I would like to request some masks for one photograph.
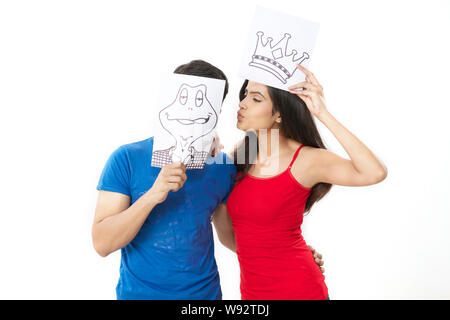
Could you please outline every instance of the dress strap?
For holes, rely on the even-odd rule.
[[[298,155],[299,152],[303,146],[304,145],[300,145],[300,146],[295,153],[291,162],[289,165],[288,169],[289,169],[293,166],[292,165],[296,159]]]

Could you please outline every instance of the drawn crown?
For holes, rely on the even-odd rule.
[[[268,37],[264,45],[263,38],[264,33],[261,30],[256,33],[257,37],[257,42],[255,51],[252,57],[252,61],[248,65],[262,69],[271,73],[279,79],[284,85],[287,81],[287,79],[291,78],[297,68],[296,64],[300,64],[305,60],[309,58],[309,54],[305,52],[300,56],[295,49],[288,53],[288,43],[291,36],[289,33],[285,33],[283,38],[279,42],[274,45],[272,45],[273,38]]]

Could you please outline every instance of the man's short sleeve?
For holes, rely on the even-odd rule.
[[[131,196],[130,189],[130,166],[126,149],[123,145],[114,151],[108,159],[102,172],[97,186],[97,190],[100,190],[116,192]]]
[[[229,175],[229,181],[228,190],[224,198],[222,199],[221,204],[225,204],[227,201],[230,194],[234,187],[234,185],[236,174],[236,168],[234,164],[222,164],[225,165],[229,168],[230,177]],[[225,158],[228,158],[227,157],[227,155],[225,153]],[[223,162],[225,163],[229,163],[230,162]],[[230,161],[229,158],[228,161]]]

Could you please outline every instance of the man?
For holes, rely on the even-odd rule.
[[[193,299],[210,300],[222,298],[219,275],[214,255],[213,235],[211,221],[214,222],[220,241],[231,250],[236,251],[234,241],[224,234],[230,235],[230,230],[224,230],[222,221],[229,218],[220,213],[232,189],[236,172],[235,167],[223,152],[212,151],[202,170],[189,170],[181,163],[173,163],[160,168],[151,166],[153,143],[153,136],[148,139],[124,145],[115,150],[108,160],[102,172],[97,188],[99,192],[92,230],[94,248],[102,257],[121,248],[120,276],[116,289],[117,299],[177,299],[182,300]],[[200,60],[195,60],[176,68],[175,73],[222,79],[226,81],[224,99],[228,91],[228,80],[222,71],[208,63]],[[318,264],[321,265],[320,256],[316,254]],[[221,144],[216,137],[215,147]]]

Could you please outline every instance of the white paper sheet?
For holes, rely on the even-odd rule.
[[[246,79],[288,91],[288,86],[304,81],[305,77],[303,73],[297,69],[296,64],[308,67],[319,29],[319,24],[297,17],[277,12],[257,5],[254,18],[250,30],[246,47],[243,53],[240,67],[239,76]]]
[[[216,79],[178,74],[171,74],[161,78],[159,107],[156,111],[154,141],[151,166],[160,167],[176,161],[185,163],[187,169],[202,169],[209,153],[214,136],[222,103],[225,85],[225,81]]]

